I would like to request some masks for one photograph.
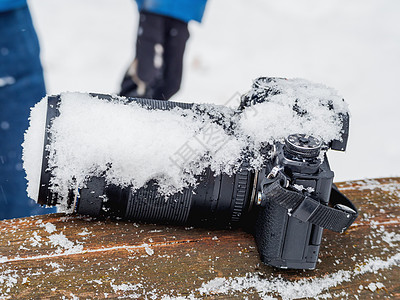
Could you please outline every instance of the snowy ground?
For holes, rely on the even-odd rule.
[[[190,28],[192,36],[187,47],[182,91],[173,98],[178,101],[225,103],[237,92],[242,93],[248,90],[253,79],[259,76],[299,77],[326,84],[338,90],[350,105],[352,116],[348,151],[344,153],[330,152],[331,165],[336,174],[336,180],[342,180],[392,176],[400,176],[400,143],[396,137],[400,126],[398,114],[400,103],[398,93],[400,73],[400,28],[398,18],[400,2],[396,0],[326,0],[287,0],[279,1],[257,0],[209,0],[203,24],[191,24]],[[115,93],[125,69],[132,58],[138,15],[133,0],[29,0],[34,20],[42,46],[42,57],[47,83],[48,93],[53,94],[68,91]]]

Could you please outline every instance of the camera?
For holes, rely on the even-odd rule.
[[[207,114],[207,120],[219,127],[230,137],[248,142],[248,146],[243,148],[240,162],[231,173],[218,172],[208,164],[195,174],[195,182],[174,193],[167,194],[160,192],[160,179],[151,178],[141,187],[124,186],[108,180],[105,175],[116,166],[111,163],[101,172],[95,172],[84,178],[84,184],[77,184],[78,176],[71,179],[67,195],[61,195],[55,180],[57,176],[56,165],[52,159],[55,154],[63,155],[62,149],[54,149],[54,138],[52,130],[55,120],[64,113],[60,110],[63,96],[48,96],[47,101],[43,151],[37,200],[41,205],[55,206],[65,200],[70,211],[96,217],[110,217],[147,222],[231,227],[243,226],[253,231],[262,263],[279,268],[302,269],[315,269],[324,228],[341,233],[350,226],[358,215],[357,209],[333,184],[334,173],[330,169],[326,153],[329,148],[342,151],[346,149],[349,125],[349,115],[344,109],[333,113],[339,127],[337,137],[327,141],[306,132],[293,132],[284,138],[271,139],[262,143],[255,142],[250,135],[246,135],[244,115],[247,109],[261,107],[258,117],[264,118],[261,104],[275,101],[284,108],[285,92],[294,85],[302,91],[311,89],[304,81],[292,81],[282,78],[261,77],[255,80],[251,90],[241,97],[239,108],[234,110],[193,104],[159,100],[132,98],[124,99],[108,95],[91,94],[90,97],[124,105],[134,103],[145,109],[155,111],[191,111],[192,115],[186,114],[186,118],[202,118]],[[289,109],[296,120],[313,119],[300,98],[294,97]],[[313,106],[328,112],[335,110],[336,103],[322,98]]]

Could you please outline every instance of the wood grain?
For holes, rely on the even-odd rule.
[[[183,299],[281,299],[316,298],[359,299],[400,298],[400,177],[339,183],[339,187],[360,209],[360,217],[344,235],[325,231],[320,252],[320,261],[315,271],[301,271],[279,270],[261,264],[253,236],[241,230],[215,230],[174,226],[153,225],[111,220],[98,220],[76,215],[56,214],[4,221],[0,221],[0,299],[100,299],[104,298],[169,299],[179,297]]]

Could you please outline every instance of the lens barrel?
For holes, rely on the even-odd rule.
[[[168,197],[159,194],[157,184],[154,180],[149,181],[146,186],[136,190],[128,188],[121,188],[114,185],[106,185],[103,178],[92,178],[87,184],[86,188],[81,189],[76,212],[93,216],[110,216],[139,221],[175,224],[203,224],[219,226],[232,225],[241,221],[249,209],[254,173],[244,169],[231,176],[224,174],[215,177],[211,170],[207,169],[203,175],[198,178],[199,185],[194,188],[189,188]]]
[[[71,190],[67,204],[74,207],[78,213],[94,216],[112,216],[126,219],[150,222],[181,224],[188,223],[204,223],[227,226],[239,222],[246,213],[250,206],[250,201],[253,184],[254,172],[248,170],[247,166],[243,164],[242,168],[232,176],[224,174],[217,176],[209,169],[197,178],[198,185],[184,190],[168,197],[159,194],[156,180],[151,180],[143,187],[133,191],[130,187],[124,188],[113,185],[107,185],[103,177],[92,177],[86,183],[86,187],[81,189],[76,196]],[[52,192],[50,185],[52,174],[48,166],[49,148],[46,146],[50,144],[51,136],[50,128],[54,119],[59,116],[60,96],[49,96],[48,101],[47,114],[41,177],[38,200],[39,204],[52,206],[57,204],[58,195]],[[135,102],[151,110],[170,110],[176,107],[184,109],[191,109],[194,104],[148,99],[127,98],[124,103]],[[90,94],[93,96],[108,101],[116,100],[111,95]]]
[[[49,167],[48,160],[50,155],[50,151],[47,145],[50,145],[51,137],[51,129],[53,121],[56,118],[60,115],[59,108],[61,102],[61,98],[60,94],[55,96],[48,96],[47,103],[47,110],[45,131],[44,138],[44,144],[42,162],[40,181],[38,198],[37,202],[42,205],[54,206],[58,204],[59,198],[57,194],[52,192],[50,185],[52,175],[52,171]],[[148,109],[161,110],[170,110],[176,107],[179,107],[183,109],[191,109],[193,105],[192,103],[182,103],[170,101],[135,98],[124,98],[123,101],[110,95],[90,93],[91,96],[107,101],[113,101],[117,100],[121,101],[121,104],[127,104],[133,102],[137,103]],[[71,191],[69,196],[68,203],[70,205],[74,205],[76,195]]]

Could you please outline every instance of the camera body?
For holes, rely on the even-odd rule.
[[[302,206],[298,207],[293,211],[289,211],[277,203],[272,198],[268,198],[265,188],[278,179],[285,188],[297,188],[296,192],[306,193],[324,205],[328,205],[334,174],[330,169],[326,155],[321,160],[319,151],[322,145],[316,143],[312,148],[302,148],[302,142],[298,139],[303,139],[308,144],[316,140],[311,137],[302,135],[292,135],[287,138],[285,144],[277,143],[271,159],[267,161],[265,168],[260,172],[258,182],[259,196],[260,200],[257,219],[255,226],[255,236],[262,262],[280,268],[303,269],[314,269],[317,261],[323,228],[309,222],[305,219],[301,220],[297,218],[302,214],[307,213]],[[290,143],[290,139],[294,139],[294,143]],[[278,176],[275,172],[280,172]]]
[[[66,198],[69,207],[75,212],[86,215],[121,218],[138,221],[175,224],[187,224],[228,227],[243,224],[248,228],[252,227],[262,262],[278,268],[305,269],[314,269],[317,263],[323,228],[341,232],[347,229],[358,215],[357,210],[346,197],[336,190],[333,181],[334,174],[331,170],[325,153],[327,149],[345,150],[348,136],[348,113],[339,116],[342,122],[341,138],[331,141],[328,145],[309,135],[296,133],[288,136],[284,142],[278,141],[265,145],[262,154],[262,164],[260,168],[255,168],[246,160],[242,160],[240,168],[230,175],[223,173],[216,174],[208,166],[197,178],[197,185],[188,187],[177,193],[167,196],[159,193],[157,181],[152,179],[139,189],[134,189],[129,186],[123,187],[109,182],[101,175],[96,175],[86,178],[85,184],[76,189],[71,189]],[[52,185],[54,167],[49,167],[49,160],[56,150],[52,144],[52,130],[53,122],[60,114],[61,96],[48,96],[46,124],[40,182],[38,193],[38,203],[51,206],[59,204],[61,199]],[[258,78],[252,86],[257,90],[243,96],[237,115],[247,107],[268,100],[268,96],[279,94],[281,90],[274,88],[274,84],[266,88],[264,84],[273,83],[281,79],[271,78]],[[134,102],[149,110],[171,110],[175,108],[192,111],[194,104],[158,100],[126,98],[120,105]],[[234,137],[236,129],[229,116],[226,122],[220,122],[224,115],[222,110],[217,116],[216,123],[230,124],[228,130]],[[90,94],[91,96],[106,101],[121,101],[110,95]],[[292,110],[300,115],[306,113],[294,106]],[[205,112],[194,109],[200,116]],[[63,151],[58,151],[58,155],[63,155]],[[110,163],[106,168],[113,168]]]

